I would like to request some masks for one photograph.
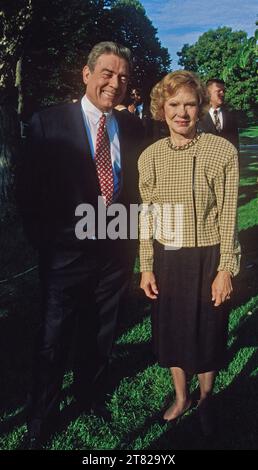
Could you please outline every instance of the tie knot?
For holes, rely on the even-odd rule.
[[[221,132],[222,128],[220,120],[219,115],[218,116],[219,111],[220,110],[216,109],[214,111],[214,124],[217,131],[219,133]]]
[[[106,121],[106,115],[103,113],[100,118],[99,123],[100,127],[101,126],[105,125]]]
[[[97,135],[97,141],[102,135],[106,134],[107,131],[106,126],[106,115],[104,114],[102,114],[99,120]]]

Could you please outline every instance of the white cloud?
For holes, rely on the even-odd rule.
[[[173,59],[173,63],[177,61],[176,52],[180,50],[185,43],[191,44],[197,41],[198,37],[206,31],[210,29],[215,29],[221,26],[227,26],[232,28],[232,30],[245,30],[250,36],[254,33],[258,10],[257,0],[224,0],[221,2],[209,2],[206,0],[164,0],[161,2],[158,0],[143,0],[142,3],[146,10],[147,14],[152,21],[154,26],[158,28],[158,35],[163,45],[167,47]]]
[[[144,4],[149,4],[148,9],[153,11],[152,18],[160,24],[169,27],[189,27],[216,25],[234,25],[239,28],[243,29],[245,25],[252,31],[255,29],[255,21],[258,11],[257,0],[246,0],[244,3],[243,0],[223,0],[223,2],[207,2],[207,0],[165,0],[158,9],[156,2],[141,2]]]

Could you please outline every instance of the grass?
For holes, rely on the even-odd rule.
[[[240,129],[240,138],[244,137],[257,138],[258,138],[258,126],[253,126],[246,129]]]
[[[71,369],[67,370],[64,380],[60,430],[46,444],[45,449],[60,450],[83,450],[120,449],[133,450],[150,449],[154,450],[179,449],[257,449],[258,422],[257,417],[258,365],[258,297],[257,293],[258,275],[257,269],[258,261],[257,251],[258,215],[255,188],[255,172],[258,166],[250,163],[255,152],[247,147],[246,152],[242,147],[241,160],[241,187],[239,215],[240,238],[244,251],[242,269],[234,284],[235,295],[230,316],[228,346],[228,366],[219,373],[216,380],[214,399],[220,432],[215,435],[211,441],[204,439],[201,433],[195,408],[187,412],[176,427],[160,424],[160,411],[168,398],[172,401],[174,393],[168,370],[158,367],[153,358],[150,341],[151,333],[149,314],[149,305],[137,288],[139,279],[137,264],[130,296],[121,318],[119,334],[112,364],[112,380],[108,405],[112,415],[112,422],[108,423],[94,416],[83,414],[77,415],[74,410],[71,386],[73,378]],[[25,276],[1,285],[0,299],[1,303],[0,314],[0,363],[2,374],[5,378],[0,389],[0,423],[2,430],[0,438],[0,449],[9,450],[18,449],[25,430],[24,408],[30,376],[33,343],[38,322],[37,310],[39,291],[35,270]],[[12,274],[36,264],[35,254],[27,248],[22,238],[17,251],[17,240],[22,236],[14,223],[5,239],[5,248],[2,254],[2,275],[5,279]],[[196,392],[197,382],[194,378],[191,383],[191,390]],[[254,141],[244,131],[245,140]],[[249,131],[255,135],[254,128]]]
[[[238,217],[239,223],[238,221],[239,230],[246,230],[249,228],[254,227],[258,225],[258,198],[255,198],[246,204],[238,208]]]

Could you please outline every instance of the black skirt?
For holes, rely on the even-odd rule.
[[[166,250],[164,246],[155,241],[154,246],[154,271],[159,291],[158,299],[153,302],[152,315],[152,332],[154,352],[161,367],[179,367],[190,373],[200,373],[219,370],[225,365],[226,357],[229,303],[226,302],[215,308],[211,299],[211,286],[216,276],[219,263],[219,245],[206,247],[184,248],[177,250]]]

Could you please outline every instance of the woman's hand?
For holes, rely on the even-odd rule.
[[[158,294],[158,290],[154,273],[152,272],[143,272],[141,276],[140,288],[144,290],[146,296],[151,299],[157,299]]]
[[[224,271],[219,271],[214,281],[213,281],[211,289],[212,293],[212,301],[215,301],[214,306],[216,307],[220,305],[226,300],[230,299],[230,295],[233,291],[230,272]]]

